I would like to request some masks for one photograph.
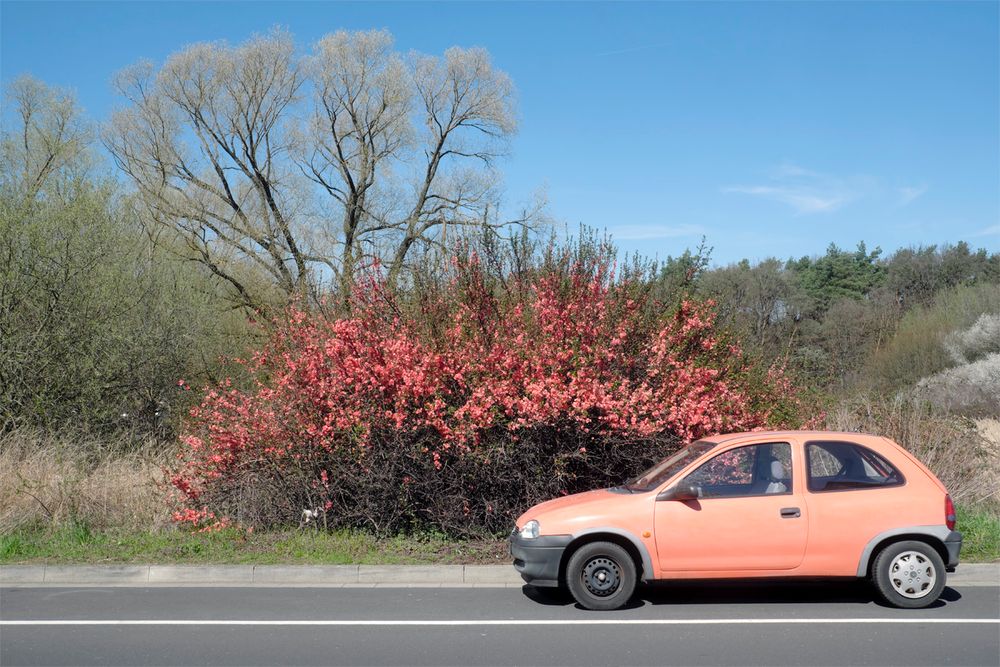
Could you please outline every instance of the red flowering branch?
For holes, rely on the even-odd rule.
[[[616,281],[610,262],[524,276],[500,290],[491,285],[476,255],[455,259],[452,279],[441,292],[422,301],[418,312],[401,307],[374,270],[356,285],[351,316],[328,320],[294,307],[275,326],[270,340],[246,363],[254,386],[239,391],[227,383],[207,391],[188,422],[182,458],[172,478],[181,508],[175,518],[202,528],[235,518],[245,522],[292,521],[303,509],[321,511],[349,523],[369,523],[380,530],[393,519],[372,518],[364,512],[395,515],[397,521],[436,521],[434,503],[420,497],[420,489],[450,484],[465,522],[477,522],[473,506],[494,517],[503,500],[485,500],[483,470],[505,476],[500,460],[536,460],[537,475],[555,475],[572,482],[595,447],[609,449],[609,443],[688,441],[719,432],[757,429],[786,422],[797,406],[793,387],[780,367],[759,371],[716,328],[712,303],[684,302],[672,312],[639,297],[627,282]],[[400,467],[385,483],[394,506],[377,511],[356,509],[368,488],[363,483]],[[264,494],[274,511],[249,508],[241,499]],[[506,506],[514,507],[537,480],[512,489]],[[619,479],[626,471],[608,470],[600,474]],[[543,432],[555,446],[537,441]]]

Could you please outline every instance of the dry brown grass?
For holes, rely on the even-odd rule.
[[[977,427],[981,436],[991,444],[995,450],[1000,450],[1000,419],[987,418],[976,420]],[[1000,451],[997,455],[1000,456]]]
[[[980,436],[984,441],[986,445],[986,456],[992,467],[992,475],[996,489],[996,493],[1000,496],[1000,419],[993,418],[977,419],[975,423]]]
[[[842,403],[829,413],[826,424],[829,429],[865,432],[889,437],[913,453],[935,473],[948,489],[956,504],[964,506],[986,506],[996,509],[1000,506],[1000,424],[995,420],[974,420],[934,413],[924,403],[909,397],[900,396],[894,399],[883,399],[861,396],[851,401]]]
[[[0,437],[0,535],[30,525],[58,525],[75,518],[94,528],[113,527],[156,531],[169,523],[168,507],[165,501],[162,468],[169,456],[161,443],[149,442],[124,454],[97,440],[80,436],[47,435],[28,430],[19,430]]]

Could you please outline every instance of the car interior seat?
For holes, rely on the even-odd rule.
[[[767,487],[765,493],[768,494],[777,494],[787,492],[788,488],[785,482],[788,478],[784,465],[779,460],[773,460],[770,465],[771,481]]]

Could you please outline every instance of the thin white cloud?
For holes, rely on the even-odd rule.
[[[927,190],[927,185],[921,185],[919,186],[906,186],[898,188],[897,191],[899,198],[898,202],[899,206],[905,206],[911,203],[915,200],[923,195]]]
[[[682,225],[648,224],[631,224],[609,227],[607,230],[614,239],[628,241],[686,237],[695,237],[705,235],[705,229],[698,225]]]
[[[992,226],[985,228],[972,235],[975,237],[992,236],[1000,236],[1000,223]]]
[[[828,213],[836,210],[858,197],[867,186],[862,179],[855,178],[851,185],[839,178],[816,172],[786,160],[771,171],[768,182],[755,184],[745,184],[723,187],[722,192],[729,194],[742,194],[777,202],[791,208],[797,214],[809,214]]]
[[[734,186],[723,188],[723,192],[744,194],[756,196],[786,204],[794,209],[797,214],[805,214],[827,212],[836,210],[846,203],[850,199],[847,195],[830,192],[821,192],[816,189],[798,186]]]
[[[802,177],[819,177],[820,175],[813,171],[805,168],[799,165],[789,161],[785,161],[774,170],[773,175],[775,179]]]
[[[763,182],[731,185],[721,188],[722,193],[747,195],[780,203],[792,209],[795,215],[804,215],[829,213],[862,199],[868,204],[890,208],[904,208],[926,194],[930,187],[925,183],[891,186],[881,179],[861,173],[845,175],[836,175],[814,171],[789,160],[785,160],[767,171]],[[997,232],[986,230],[981,235],[993,235]]]

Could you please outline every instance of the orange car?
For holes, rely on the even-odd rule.
[[[892,605],[909,608],[925,607],[937,599],[945,586],[946,573],[956,567],[963,537],[955,528],[954,506],[943,484],[915,457],[887,438],[856,433],[796,432],[756,432],[719,436],[691,443],[623,486],[566,496],[536,505],[520,517],[510,539],[514,565],[526,582],[535,586],[566,586],[579,604],[588,609],[618,609],[631,598],[638,581],[758,577],[870,577],[881,596]]]

